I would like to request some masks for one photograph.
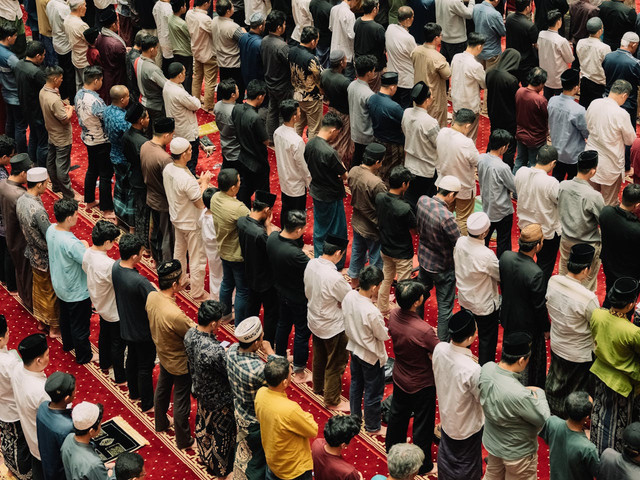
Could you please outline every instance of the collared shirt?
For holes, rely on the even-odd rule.
[[[169,1],[160,0],[155,3],[152,10],[152,14],[156,24],[159,43],[163,58],[168,59],[173,59],[173,52],[172,43],[169,36],[169,32],[168,21],[170,16],[173,16],[173,11]]]
[[[458,291],[458,299],[461,306],[479,316],[489,315],[498,309],[500,305],[500,296],[498,290],[498,284],[500,280],[498,259],[493,251],[484,245],[484,241],[470,236],[464,236],[457,239],[453,254],[456,280]]]
[[[618,49],[606,55],[602,65],[605,73],[606,81],[605,95],[608,95],[614,82],[619,79],[628,81],[631,85],[632,89],[627,98],[622,106],[631,115],[637,111],[638,82],[640,84],[640,61],[630,52],[622,49]]]
[[[249,20],[252,14],[257,12],[262,13],[264,19],[269,14],[272,9],[272,5],[270,0],[244,0],[245,24],[250,26],[250,22]],[[234,5],[236,9],[240,9],[240,5],[243,3],[238,3],[238,5]]]
[[[22,17],[22,11],[19,2],[16,0],[6,0],[0,3],[0,18],[8,20],[12,22],[17,19]]]
[[[17,88],[15,76],[13,72],[13,69],[20,59],[5,45],[0,45],[0,78],[2,85],[2,96],[7,103],[11,105],[19,105],[18,88]]]
[[[172,45],[174,54],[184,56],[192,56],[191,41],[189,30],[186,21],[179,16],[174,14],[172,13],[168,18],[168,30],[170,45]]]
[[[106,252],[97,250],[92,248],[87,248],[83,256],[82,267],[87,276],[87,284],[92,303],[95,309],[102,318],[109,322],[118,322],[119,320],[115,295],[112,280],[112,271],[115,260],[109,257]]]
[[[637,249],[636,245],[640,244],[640,220],[634,213],[624,209],[619,205],[615,207],[606,205],[602,210],[599,219],[602,236],[602,247],[601,256],[604,267],[616,278],[628,276],[636,278],[640,269],[640,256],[636,255]]]
[[[344,316],[345,332],[348,338],[347,349],[363,361],[371,365],[376,365],[379,361],[380,368],[386,364],[388,357],[385,346],[385,342],[390,339],[383,317],[380,311],[373,303],[371,299],[362,295],[356,290],[352,290],[347,293],[342,302],[342,309]]]
[[[594,344],[590,328],[590,322],[592,314],[600,306],[595,293],[587,289],[576,280],[566,275],[555,275],[550,278],[546,293],[547,307],[551,321],[550,340],[553,353],[570,362],[579,363],[591,362]]]
[[[414,82],[414,69],[411,54],[417,45],[413,36],[405,28],[398,24],[391,24],[387,29],[385,36],[385,43],[388,56],[387,70],[391,72],[398,72],[398,88],[413,88]]]
[[[405,154],[405,166],[415,175],[427,178],[431,178],[435,175],[436,170],[439,166],[439,159],[437,151],[436,139],[440,129],[438,121],[431,116],[425,109],[418,107],[414,107],[405,110],[402,119],[401,127],[405,138],[404,148]]]
[[[602,63],[606,55],[611,53],[611,49],[608,45],[604,43],[598,38],[587,37],[578,41],[576,48],[576,54],[580,64],[580,69],[582,76],[600,85],[605,85],[606,81],[605,73],[603,68]]]
[[[0,421],[8,423],[18,422],[20,418],[17,407],[11,379],[17,368],[22,367],[22,362],[16,350],[9,351],[5,345],[0,351]]]
[[[294,99],[298,101],[312,101],[321,99],[322,95],[320,91],[320,77],[322,70],[320,63],[312,50],[301,45],[297,45],[289,49],[289,61],[291,72],[291,83],[294,89]]]
[[[167,81],[163,88],[163,98],[167,116],[173,118],[175,121],[174,137],[182,137],[192,142],[198,138],[198,123],[195,112],[202,106],[200,100],[187,92],[182,84],[178,84],[172,81]]]
[[[598,475],[598,480],[610,480],[631,479],[640,478],[640,466],[636,463],[628,456],[617,451],[612,448],[607,448],[602,452],[600,459],[600,463]]]
[[[277,232],[273,232],[267,240],[267,256],[271,265],[274,278],[274,285],[280,296],[299,305],[306,306],[307,300],[305,295],[304,280],[304,273],[307,264],[310,260],[308,256],[303,252],[297,240],[288,239],[282,236]]]
[[[433,100],[427,111],[437,120],[441,128],[447,127],[447,109],[446,80],[451,77],[451,68],[443,55],[432,45],[420,45],[411,53],[414,69],[414,84],[423,81],[429,86]]]
[[[455,245],[460,235],[460,231],[453,215],[444,201],[437,197],[429,197],[425,195],[418,200],[417,207],[417,229],[420,237],[418,255],[420,266],[428,272],[439,273],[454,270],[454,262],[453,253]]]
[[[562,88],[560,77],[567,68],[567,65],[573,61],[573,55],[571,46],[568,40],[561,36],[557,31],[544,30],[539,32],[538,41],[539,62],[541,67],[548,73],[547,81],[545,85],[549,88],[557,89]]]
[[[442,427],[447,436],[455,440],[465,440],[482,429],[484,422],[484,415],[479,400],[480,392],[478,386],[481,369],[469,348],[459,347],[447,342],[441,342],[434,348],[432,361],[436,387],[439,402]]]
[[[515,99],[516,103],[516,120],[517,126],[516,135],[516,139],[524,144],[525,146],[536,147],[546,144],[548,129],[548,117],[547,100],[542,94],[526,87],[520,87],[516,93]]]
[[[250,31],[241,36],[238,42],[240,51],[241,67],[241,72],[246,86],[252,79],[264,80],[264,69],[260,53],[262,40],[262,36]]]
[[[312,198],[318,200],[325,202],[330,202],[341,201],[345,196],[344,182],[342,178],[346,171],[346,168],[340,159],[336,150],[324,139],[318,135],[307,142],[304,152],[304,158],[311,175],[311,182],[309,188],[309,192]]]
[[[60,450],[63,443],[67,436],[74,431],[70,408],[61,410],[49,408],[50,402],[46,401],[41,403],[38,409],[36,417],[38,444],[42,463],[48,467],[43,471],[45,480],[56,480],[64,478],[65,473]]]
[[[485,425],[483,435],[483,444],[489,453],[497,457],[507,460],[516,460],[534,454],[538,448],[537,434],[544,424],[550,414],[549,408],[544,390],[539,389],[534,392],[526,388],[520,383],[518,374],[506,370],[493,362],[489,362],[482,367],[479,381],[480,399],[485,417]]]
[[[558,211],[563,235],[567,240],[578,243],[590,243],[599,242],[601,238],[599,227],[599,219],[600,213],[604,207],[604,201],[602,195],[591,186],[588,181],[575,177],[571,180],[565,180],[560,183],[558,197]]]
[[[257,220],[248,215],[237,219],[237,227],[241,249],[244,261],[244,268],[246,281],[250,289],[256,292],[266,292],[273,288],[273,275],[269,261],[266,252],[266,243],[268,239],[267,230],[264,221]]]
[[[50,225],[49,215],[44,207],[41,199],[26,192],[16,200],[16,214],[26,241],[25,255],[29,260],[32,267],[42,271],[47,271],[49,268],[49,263],[48,248],[46,238],[46,233]]]
[[[46,13],[50,23],[52,31],[52,41],[55,52],[60,55],[65,55],[71,51],[71,46],[64,27],[64,21],[70,14],[70,8],[64,0],[49,0],[46,6]]]
[[[40,460],[40,455],[38,446],[36,418],[38,408],[42,402],[51,400],[49,396],[45,391],[44,386],[47,378],[44,372],[33,372],[26,369],[20,361],[16,366],[11,377],[11,382],[14,394],[15,401],[21,425],[30,452],[36,459]]]
[[[141,55],[133,62],[136,69],[137,84],[142,96],[141,102],[143,106],[153,110],[162,110],[164,105],[163,98],[163,87],[167,81],[160,67],[155,64],[154,60]]]
[[[357,19],[354,25],[355,36],[354,43],[354,53],[355,59],[365,55],[373,55],[377,58],[376,72],[382,72],[387,65],[385,30],[384,26],[374,20],[364,20],[362,17]]]
[[[569,26],[569,35],[568,37],[574,45],[574,47],[579,40],[589,37],[589,34],[586,28],[586,24],[589,19],[596,17],[598,17],[599,11],[598,5],[599,1],[583,0],[579,0],[569,6],[570,12],[570,16],[572,20]],[[580,67],[582,70],[582,64],[580,61]]]
[[[212,20],[211,27],[211,31],[213,39],[213,50],[219,66],[225,68],[236,68],[240,67],[240,53],[238,45],[238,41],[243,32],[241,27],[234,22],[231,18],[217,16]]]
[[[616,182],[618,178],[624,177],[625,167],[625,145],[631,145],[636,137],[635,127],[631,125],[629,113],[622,108],[612,98],[606,98],[594,100],[587,109],[587,126],[590,133],[585,150],[596,150],[600,156],[596,173],[590,181],[604,185],[611,185]]]
[[[269,33],[262,41],[260,47],[260,53],[264,69],[264,79],[268,89],[272,91],[281,92],[279,93],[290,91],[291,87],[290,77],[291,73],[288,55],[289,53],[289,45],[279,36]]]
[[[44,86],[40,91],[39,96],[39,100],[45,125],[49,136],[49,143],[59,147],[70,145],[73,141],[72,136],[72,126],[70,122],[64,123],[69,117],[61,98],[58,90]]]
[[[125,268],[120,265],[121,261],[117,259],[112,269],[112,279],[120,323],[120,329],[123,340],[134,342],[152,342],[149,326],[149,322],[146,310],[146,303],[149,293],[155,291],[154,286],[134,268]]]
[[[240,201],[235,198],[230,196],[223,192],[219,191],[213,195],[211,202],[211,207],[220,253],[220,257],[224,260],[232,262],[239,262],[243,261],[241,250],[238,238],[238,233],[236,223],[238,218],[250,214],[249,209]]]
[[[530,69],[538,65],[538,52],[534,45],[536,44],[538,36],[538,30],[528,15],[516,12],[507,16],[505,23],[506,31],[506,48],[513,48],[522,54],[519,69],[519,75],[524,75],[530,71]]]
[[[347,90],[349,107],[350,131],[351,138],[353,142],[365,145],[374,141],[372,121],[369,112],[368,102],[370,98],[374,93],[366,82],[357,78],[349,86]]]
[[[332,32],[331,43],[330,50],[342,50],[345,54],[348,63],[353,61],[354,57],[354,44],[355,34],[354,30],[355,20],[355,15],[351,10],[349,5],[346,1],[342,1],[331,9],[329,23],[329,28]]]
[[[151,209],[162,212],[168,212],[169,208],[163,181],[163,173],[164,167],[172,162],[171,157],[166,151],[165,147],[157,144],[152,141],[146,141],[140,148],[140,163],[142,173],[146,187],[146,203]]]
[[[291,197],[299,197],[304,195],[308,186],[311,182],[311,177],[304,156],[305,144],[303,139],[299,136],[294,128],[283,124],[275,130],[273,134],[274,148],[276,157],[278,176],[282,192]]]
[[[206,10],[195,8],[188,11],[185,17],[191,40],[191,48],[195,61],[202,63],[206,63],[215,57],[213,49],[213,39],[211,33],[212,18],[208,15]]]
[[[80,17],[70,14],[64,19],[63,23],[64,29],[70,45],[72,54],[72,62],[75,67],[79,69],[83,69],[89,65],[87,58],[88,45],[84,37],[83,32],[90,27]]]
[[[163,171],[163,183],[169,206],[170,219],[174,227],[181,230],[192,231],[199,229],[199,221],[202,208],[198,208],[194,203],[202,198],[202,194],[199,183],[189,169],[178,165],[174,162],[166,165]]]
[[[516,174],[515,181],[518,196],[517,211],[519,228],[522,229],[531,224],[541,224],[544,239],[549,240],[556,234],[560,235],[562,231],[557,208],[559,189],[559,181],[541,169],[533,167],[521,167]]]
[[[548,102],[548,118],[551,141],[553,145],[558,151],[558,161],[567,164],[577,164],[578,156],[585,149],[585,142],[589,134],[586,121],[586,109],[581,105],[575,101],[573,97],[562,94],[552,97]]]
[[[473,19],[475,27],[475,31],[486,36],[486,41],[481,52],[478,56],[479,59],[486,60],[498,55],[502,52],[501,39],[507,34],[502,16],[490,2],[486,0],[481,3],[476,5],[473,10]]]
[[[470,20],[473,16],[473,11],[475,4],[475,0],[469,0],[467,5],[461,0],[446,0],[436,2],[436,23],[442,27],[442,41],[449,43],[461,43],[467,41],[466,28],[466,24],[465,20]]]
[[[498,222],[507,216],[513,214],[514,210],[510,196],[510,192],[516,193],[515,180],[510,168],[502,159],[489,153],[479,154],[477,167],[483,210],[488,216],[491,222]]]
[[[130,177],[129,179],[131,187],[135,189],[146,190],[141,168],[140,153],[141,148],[148,140],[143,131],[132,127],[122,136],[123,153],[130,167]]]
[[[270,168],[267,147],[265,143],[269,138],[265,127],[265,123],[258,113],[258,109],[248,103],[237,104],[232,111],[232,118],[240,146],[240,151],[238,159],[242,166],[251,172],[263,172],[268,175]]]
[[[324,99],[329,105],[345,115],[349,115],[348,88],[352,81],[342,73],[329,69],[322,70],[320,84],[324,95]]]
[[[402,107],[388,95],[379,92],[369,97],[368,102],[369,116],[371,119],[374,137],[384,143],[391,143],[403,145],[405,140],[404,135],[402,131],[401,124],[404,111]]]
[[[314,25],[313,19],[309,9],[310,0],[292,0],[291,5],[293,18],[295,22],[295,27],[290,37],[300,43],[301,30],[305,27]]]
[[[59,230],[56,224],[51,224],[46,233],[46,239],[48,247],[51,281],[56,294],[60,300],[67,302],[77,302],[89,298],[86,273],[81,268],[86,247],[72,232]]]
[[[352,168],[349,173],[348,178],[348,184],[351,191],[351,204],[353,208],[351,223],[353,230],[364,238],[374,240],[378,240],[378,226],[375,200],[377,195],[382,192],[386,192],[387,188],[381,178],[364,165],[360,165]]]
[[[227,162],[237,161],[240,154],[240,144],[236,135],[235,126],[232,119],[232,113],[236,103],[226,103],[221,100],[215,104],[214,109],[215,121],[220,133],[220,137],[221,151],[224,158]]]
[[[454,112],[462,108],[466,108],[470,109],[477,114],[480,112],[480,89],[486,89],[485,76],[484,69],[478,60],[470,53],[465,51],[454,56],[451,63],[452,76],[451,77],[452,86],[451,91],[452,104]]]
[[[439,178],[448,175],[452,175],[456,177],[460,180],[462,188],[458,193],[457,198],[464,199],[471,199],[475,197],[476,188],[475,185],[475,170],[477,166],[479,155],[474,140],[457,131],[452,128],[443,128],[439,132],[436,138],[436,144],[439,159],[443,159],[439,173]]]
[[[375,199],[376,209],[381,247],[381,251],[386,255],[398,259],[412,259],[414,255],[413,237],[410,231],[416,228],[416,217],[411,205],[401,196],[388,192],[377,193]]]
[[[61,454],[66,478],[74,478],[90,480],[102,480],[110,478],[108,472],[101,458],[97,453],[91,443],[87,444],[76,441],[74,433],[70,433],[65,440],[61,448]]]
[[[110,155],[111,161],[114,165],[127,163],[122,147],[122,138],[124,133],[128,131],[131,125],[125,118],[126,110],[113,104],[106,107],[103,114],[104,131],[111,145]]]
[[[37,65],[27,59],[22,59],[17,62],[13,70],[15,76],[18,93],[19,101],[24,118],[27,122],[36,120],[43,120],[43,115],[40,98],[35,94],[44,88],[46,83],[46,76],[44,72],[44,65]],[[55,137],[52,141],[51,137],[52,133],[55,135],[56,132],[49,132],[49,143],[55,143]],[[69,135],[71,130],[71,126],[69,126]],[[50,91],[57,92],[54,88]]]

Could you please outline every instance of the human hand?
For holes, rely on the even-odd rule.
[[[267,355],[275,355],[275,352],[272,347],[269,341],[263,340],[260,349],[262,351]]]

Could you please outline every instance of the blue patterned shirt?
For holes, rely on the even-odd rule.
[[[92,146],[103,144],[108,142],[104,129],[103,116],[106,105],[96,92],[82,87],[77,93],[75,97],[75,108],[78,119],[78,122],[82,129],[81,134],[81,138],[85,145]]]
[[[111,161],[114,165],[128,163],[123,153],[122,144],[122,140],[124,133],[128,131],[131,125],[125,118],[126,111],[122,108],[114,105],[109,105],[104,111],[103,115],[104,129],[105,133],[111,144],[111,148],[110,155]]]

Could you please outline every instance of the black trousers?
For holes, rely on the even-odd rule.
[[[537,264],[542,269],[546,283],[551,278],[559,250],[560,238],[559,234],[555,234],[551,240],[544,239],[542,248],[537,255]]]
[[[192,89],[193,65],[193,56],[185,56],[174,54],[174,58],[173,61],[176,61],[182,64],[185,68],[185,79],[183,83],[185,90],[189,93],[191,93]]]
[[[99,356],[99,364],[101,369],[106,370],[113,366],[115,383],[123,383],[127,380],[124,366],[124,356],[126,345],[120,334],[120,323],[107,321],[100,317],[100,329],[98,342]]]
[[[488,315],[473,315],[475,319],[478,330],[479,348],[478,362],[481,366],[490,361],[495,361],[499,327],[499,322],[500,310],[498,309]]]
[[[557,179],[560,182],[564,180],[566,175],[566,179],[569,180],[573,179],[577,174],[577,164],[568,164],[558,161],[557,161],[552,173],[553,177]]]
[[[553,96],[560,95],[562,92],[562,88],[555,89],[553,88],[547,87],[545,86],[543,90],[543,94],[546,99],[548,100],[552,98]]]
[[[277,325],[279,316],[279,307],[278,294],[274,286],[264,291],[257,291],[250,288],[247,306],[247,316],[258,316],[262,305],[264,311],[263,321],[264,327],[264,339],[274,345]]]
[[[91,345],[89,340],[90,330],[90,320],[92,313],[90,297],[83,300],[75,302],[66,302],[59,299],[60,307],[60,328],[64,351],[75,349],[76,363],[81,364],[85,364],[90,362],[92,357]]]
[[[7,248],[6,240],[6,236],[0,236],[0,282],[5,283],[7,290],[14,293],[17,289],[16,278],[16,273],[11,256]]]
[[[512,250],[512,243],[511,234],[513,222],[513,214],[511,214],[506,216],[498,222],[491,222],[490,228],[487,236],[485,239],[485,245],[488,246],[492,235],[495,230],[497,233],[497,255],[498,260],[504,252]]]
[[[251,210],[251,198],[256,190],[263,190],[268,192],[270,191],[269,178],[269,170],[264,171],[252,172],[239,162],[237,166],[241,177],[241,184],[236,198],[241,201]]]
[[[151,226],[149,238],[152,256],[157,263],[173,259],[173,253],[175,238],[173,227],[170,221],[169,212],[162,212],[151,209]]]
[[[455,54],[464,52],[467,46],[467,42],[455,43],[448,43],[443,41],[441,44],[441,49],[440,51],[450,65],[452,59]]]
[[[167,413],[169,406],[173,388],[173,407],[174,427],[176,438],[176,443],[179,448],[185,448],[191,445],[193,441],[190,430],[189,419],[191,411],[191,389],[192,381],[189,373],[181,375],[174,375],[170,373],[160,363],[160,370],[156,387],[154,402],[155,429],[159,432],[169,429],[169,422],[167,418]]]
[[[306,206],[307,198],[306,191],[304,195],[296,197],[291,197],[286,194],[282,192],[281,195],[282,207],[280,217],[280,225],[282,226],[287,213],[292,210],[300,210],[306,213]]]
[[[150,410],[154,405],[154,395],[152,373],[155,365],[156,349],[155,345],[153,341],[139,342],[126,341],[128,350],[126,365],[126,375],[130,399],[140,399],[142,411]]]
[[[113,211],[112,187],[111,182],[114,174],[113,165],[110,159],[110,152],[111,146],[109,142],[97,145],[86,145],[88,157],[88,166],[85,177],[84,186],[84,199],[87,204],[95,201],[95,196],[96,182],[99,178],[100,209],[104,211]]]
[[[75,74],[75,69],[72,62],[71,56],[71,52],[64,55],[58,54],[58,64],[63,70],[63,80],[59,90],[62,99],[68,99],[71,105],[73,105],[76,91]]]
[[[412,107],[411,92],[411,88],[398,87],[393,99],[395,101],[404,109],[410,108]]]
[[[415,211],[418,200],[422,195],[432,196],[436,194],[435,180],[437,177],[437,172],[434,172],[434,176],[429,178],[429,177],[416,176],[410,181],[409,187],[404,196],[405,200],[409,202]]]
[[[243,103],[245,92],[245,86],[240,67],[233,68],[223,67],[219,66],[220,80],[221,82],[227,79],[231,79],[235,80],[239,93],[238,99],[235,102],[239,104]]]
[[[580,95],[579,104],[586,108],[588,108],[591,102],[597,99],[602,98],[605,92],[605,85],[598,84],[594,82],[583,76],[580,83]]]
[[[363,158],[364,153],[367,146],[366,144],[361,144],[354,142],[355,149],[354,150],[354,154],[352,158],[351,167],[357,166],[362,164]]]
[[[435,420],[436,396],[436,386],[429,386],[411,394],[405,392],[394,383],[393,394],[386,438],[386,447],[387,453],[393,445],[406,442],[408,427],[412,411],[414,415],[413,426],[413,443],[421,448],[425,454],[424,462],[418,473],[421,475],[434,469],[431,455]]]

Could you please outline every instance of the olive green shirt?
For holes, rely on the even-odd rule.
[[[243,262],[236,221],[241,217],[249,215],[250,211],[243,203],[235,198],[230,196],[223,192],[219,191],[214,194],[211,200],[211,207],[220,255],[221,259],[232,262]]]
[[[176,15],[171,15],[168,19],[169,38],[173,49],[173,54],[188,57],[192,56],[191,45],[191,37],[185,20]]]

